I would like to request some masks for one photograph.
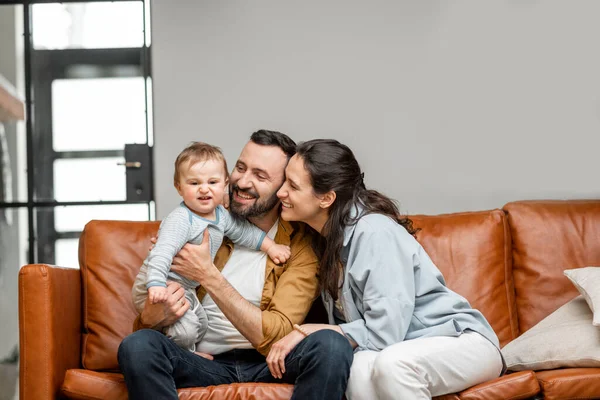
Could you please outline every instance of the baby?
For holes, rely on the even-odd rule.
[[[184,201],[161,222],[156,244],[145,260],[135,281],[132,291],[133,303],[140,314],[148,297],[152,304],[167,301],[167,279],[179,282],[185,289],[190,306],[182,318],[172,325],[165,328],[164,333],[181,347],[195,352],[195,344],[201,340],[207,329],[207,316],[195,292],[200,283],[189,280],[170,271],[173,258],[186,243],[201,243],[205,228],[209,231],[211,256],[213,260],[225,236],[229,237],[234,243],[266,252],[271,259],[277,264],[285,262],[290,256],[290,248],[276,243],[257,227],[243,219],[232,217],[221,204],[228,184],[228,171],[226,161],[220,149],[214,146],[199,142],[193,142],[179,154],[175,162],[174,186]]]

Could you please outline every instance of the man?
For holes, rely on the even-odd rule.
[[[224,242],[212,263],[206,234],[202,245],[187,244],[174,259],[172,269],[181,275],[201,283],[197,294],[208,315],[208,330],[194,353],[181,349],[159,331],[181,317],[189,307],[182,288],[176,282],[168,285],[168,302],[155,304],[148,302],[134,324],[134,333],[123,340],[118,351],[119,365],[125,377],[130,399],[178,399],[176,388],[218,385],[239,382],[295,383],[292,399],[341,399],[346,387],[353,355],[347,338],[332,331],[321,331],[306,337],[285,357],[285,365],[268,365],[265,358],[275,343],[293,330],[293,325],[302,323],[318,291],[317,260],[311,248],[311,238],[303,225],[292,224],[279,219],[280,203],[276,195],[285,180],[284,171],[288,161],[295,152],[295,144],[287,135],[278,132],[261,130],[254,133],[242,152],[230,177],[230,210],[233,216],[248,219],[279,243],[290,245],[292,255],[284,266],[277,266],[263,253],[245,248],[236,248],[230,241]]]

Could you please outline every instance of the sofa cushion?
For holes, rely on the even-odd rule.
[[[588,399],[596,399],[600,398],[600,368],[570,368],[568,369],[562,369],[538,372],[535,372],[540,384],[544,399],[549,400]]]
[[[600,326],[600,267],[586,267],[584,268],[572,269],[564,271],[565,276],[567,276],[585,299],[593,314],[593,325]]]
[[[63,394],[70,399],[87,400],[127,400],[127,389],[122,375],[117,373],[98,372],[79,369],[72,369],[67,371],[62,388]],[[256,400],[290,400],[294,386],[287,384],[255,383],[237,383],[235,384],[214,386],[203,388],[186,388],[178,390],[179,398],[183,400],[212,400],[233,399]]]
[[[548,315],[579,294],[576,289],[563,274],[563,270],[600,264],[600,200],[574,200],[570,201],[526,201],[510,203],[504,206],[508,218],[513,245],[513,269],[518,317],[520,332],[524,332],[532,327]]]
[[[261,400],[290,400],[293,390],[293,385],[287,384],[257,383],[235,383],[228,385],[211,386],[204,388],[195,388],[179,389],[178,392],[180,400],[222,400],[226,399]]]
[[[117,349],[122,339],[132,332],[133,322],[137,314],[133,306],[131,292],[132,284],[147,253],[150,245],[150,238],[158,232],[159,222],[90,221],[86,226],[79,241],[79,254],[83,288],[83,326],[82,361],[84,368],[91,370],[118,370]]]
[[[540,387],[537,379],[533,371],[523,371],[505,375],[494,380],[488,381],[472,387],[458,394],[461,400],[480,400],[503,399],[519,400],[524,399],[528,399],[540,392]]]
[[[67,371],[62,388],[62,392],[67,398],[81,400],[127,400],[127,389],[122,375],[118,373],[97,372],[80,369],[72,369]],[[213,386],[205,388],[187,388],[178,390],[179,398],[183,400],[214,400],[233,399],[256,400],[290,400],[294,386],[285,384],[251,383],[236,383],[236,384]],[[455,394],[434,397],[433,400],[488,400],[509,398],[513,400],[525,399],[529,392],[529,397],[539,392],[539,386],[535,377],[531,371],[508,375],[474,387],[463,392],[459,395]]]
[[[592,326],[592,314],[583,296],[578,296],[560,308],[515,340],[504,347],[502,352],[509,370],[544,370],[565,367],[600,367],[600,328]]]
[[[461,213],[433,216],[411,216],[414,226],[421,229],[417,234],[417,238],[442,273],[449,288],[466,298],[473,307],[481,311],[498,335],[501,345],[506,344],[517,336],[518,332],[511,271],[510,236],[505,214],[500,210]]]

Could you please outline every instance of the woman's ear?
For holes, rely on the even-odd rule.
[[[333,191],[329,191],[320,197],[320,208],[321,208],[325,209],[330,207],[334,202],[336,198],[336,193]]]

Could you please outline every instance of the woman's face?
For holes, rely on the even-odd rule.
[[[299,221],[307,223],[317,229],[313,224],[318,221],[327,216],[327,211],[321,207],[321,199],[314,193],[307,170],[305,169],[303,160],[296,154],[290,160],[286,168],[285,173],[286,177],[283,185],[276,194],[282,202],[282,207],[281,218],[288,221]]]

